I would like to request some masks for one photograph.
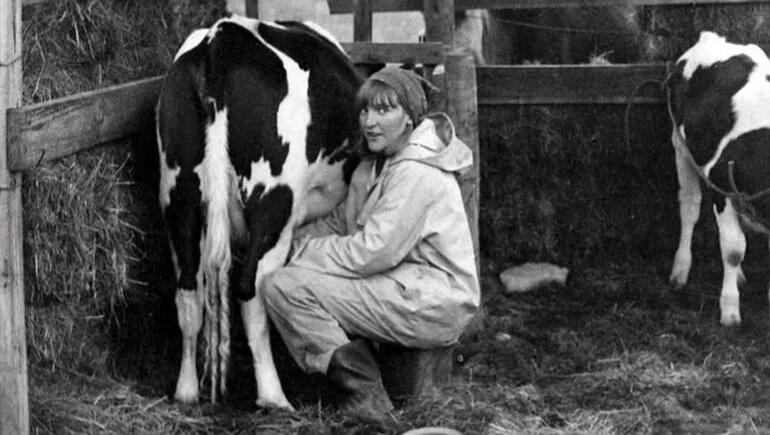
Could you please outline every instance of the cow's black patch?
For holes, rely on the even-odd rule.
[[[710,172],[709,177],[713,183],[721,189],[729,192],[734,189],[743,194],[752,195],[770,188],[770,173],[767,168],[767,163],[770,159],[770,128],[760,128],[746,133],[738,137],[727,144],[717,163]],[[770,219],[770,195],[765,195],[748,203],[759,217],[765,220]],[[729,168],[729,162],[733,162],[733,182],[730,181]],[[719,203],[723,202],[720,198]]]
[[[273,177],[281,174],[289,149],[281,143],[277,130],[276,115],[279,105],[288,93],[286,73],[281,61],[274,52],[259,42],[250,31],[235,23],[223,22],[211,42],[207,76],[207,90],[216,102],[218,110],[228,109],[228,142],[230,158],[237,174],[248,179],[251,175],[251,163],[264,159],[269,163]]]
[[[169,167],[181,166],[183,171],[187,168],[191,169],[202,161],[204,156],[205,132],[206,119],[198,85],[203,73],[202,64],[205,54],[205,45],[200,45],[183,55],[174,63],[165,76],[161,92],[163,96],[160,100],[157,108],[158,126],[161,142],[161,150],[167,154],[165,164]]]
[[[163,83],[163,97],[158,105],[157,118],[162,150],[166,153],[166,160],[162,163],[171,168],[180,168],[173,188],[170,192],[170,203],[162,212],[172,245],[177,257],[180,273],[177,277],[177,287],[187,290],[196,290],[196,277],[200,264],[200,239],[204,224],[201,212],[201,200],[200,179],[193,170],[204,158],[206,116],[196,84],[200,82],[202,59],[206,49],[202,44],[181,56],[168,72]]]
[[[181,173],[177,180],[177,185],[170,192],[170,203],[163,213],[165,222],[168,228],[170,240],[176,253],[180,273],[177,279],[177,287],[187,290],[195,290],[197,286],[196,276],[200,265],[200,239],[204,225],[201,204],[200,182],[196,174],[188,172]]]
[[[256,185],[245,205],[245,214],[248,227],[251,235],[249,248],[245,260],[237,292],[238,299],[249,300],[255,296],[255,280],[258,263],[266,253],[276,245],[283,230],[291,217],[293,198],[293,193],[290,187],[283,185],[276,186],[265,192],[265,185]]]
[[[347,139],[357,144],[358,118],[353,109],[355,96],[361,81],[348,57],[327,39],[317,34],[302,23],[292,22],[280,22],[286,28],[282,29],[269,26],[259,26],[259,33],[268,42],[287,54],[296,61],[303,70],[310,71],[309,82],[309,98],[312,117],[311,124],[308,129],[306,145],[306,156],[309,162],[315,161],[322,149],[327,156]]]
[[[690,80],[686,81],[685,87],[681,102],[682,121],[684,125],[687,144],[697,164],[702,165],[706,164],[714,155],[722,138],[731,130],[735,122],[735,115],[732,109],[732,96],[746,84],[751,71],[755,68],[755,63],[747,55],[738,55],[706,67],[700,67],[696,68]]]

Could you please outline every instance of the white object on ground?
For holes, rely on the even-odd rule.
[[[453,429],[442,427],[423,427],[425,428],[413,429],[403,433],[402,435],[462,435],[461,433]]]
[[[569,273],[569,269],[548,263],[526,263],[521,265],[511,267],[500,273],[499,277],[504,287],[504,291],[506,294],[527,292],[535,290],[549,284],[554,284],[565,285]]]

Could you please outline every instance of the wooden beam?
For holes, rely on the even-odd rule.
[[[20,106],[22,99],[22,23],[21,17],[22,0],[0,0],[0,434],[18,434],[25,435],[29,432],[28,380],[24,302],[22,199],[21,191],[22,177],[20,173],[10,172],[8,166],[8,148],[9,144],[6,117],[9,109]]]
[[[619,4],[619,0],[455,0],[455,10],[480,9],[522,9],[545,8],[610,6]],[[662,6],[671,5],[724,4],[768,3],[770,0],[623,0],[623,5],[658,5]],[[422,0],[378,0],[373,3],[373,12],[422,11]],[[353,13],[352,0],[327,0],[330,10],[332,14]]]
[[[353,29],[353,37],[355,42],[371,42],[373,38],[373,25],[372,0],[354,0]],[[360,63],[356,65],[356,70],[361,77],[367,77],[374,71],[373,65]]]
[[[258,18],[259,14],[259,0],[226,0],[226,11],[229,13],[234,13],[239,15],[246,16],[254,18]]]
[[[260,14],[259,13],[259,0],[243,0],[245,4],[245,16],[253,18],[259,18]]]
[[[15,109],[9,110],[7,123],[9,139],[9,168],[18,171],[34,168],[37,164],[65,156],[133,133],[140,127],[151,128],[154,110],[163,78],[155,77],[147,79],[111,87]]]
[[[354,41],[359,42],[371,42],[373,33],[372,12],[372,0],[353,0],[354,4],[353,27]]]
[[[425,26],[425,35],[424,39],[425,43],[442,43],[445,54],[453,52],[455,27],[455,17],[454,0],[423,0],[422,10]],[[446,83],[446,75],[434,74],[435,68],[429,65],[424,72],[424,77],[435,84],[442,92],[437,93],[430,98],[430,102],[431,110],[446,111],[447,84]]]
[[[665,77],[666,69],[664,64],[631,64],[606,66],[584,65],[493,66],[477,68],[479,105],[561,104],[621,104],[634,103],[639,104],[662,103],[664,96],[660,89],[660,83]],[[631,99],[631,93],[639,86],[640,88]]]
[[[455,0],[423,0],[423,6],[422,10],[425,22],[425,42],[441,42],[449,52],[452,52],[455,29]]]
[[[480,166],[481,162],[479,140],[477,89],[477,81],[475,63],[473,57],[466,53],[450,53],[446,55],[445,67],[446,105],[448,114],[454,123],[457,137],[463,141],[472,151],[473,159],[473,165],[470,171],[464,174],[458,179],[472,237],[474,252],[476,256],[476,269],[480,276],[479,228]],[[474,335],[481,332],[483,328],[484,312],[481,308],[466,329],[465,334]]]
[[[340,43],[355,64],[378,63],[407,63],[440,64],[444,62],[444,55],[442,44],[438,43],[377,43],[354,42],[350,43]]]

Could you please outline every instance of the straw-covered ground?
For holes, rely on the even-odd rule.
[[[770,433],[770,354],[768,346],[767,242],[755,237],[750,239],[743,296],[743,327],[728,330],[718,326],[718,294],[721,278],[716,231],[707,203],[696,231],[694,268],[688,288],[676,293],[666,283],[678,231],[675,172],[665,110],[657,106],[634,106],[626,130],[622,107],[574,107],[482,108],[480,112],[482,190],[480,218],[485,327],[482,333],[466,337],[457,349],[453,383],[397,411],[384,431],[395,434],[420,426],[449,426],[468,434],[657,433]],[[301,376],[281,357],[285,387],[300,406],[297,413],[264,413],[253,410],[255,393],[248,352],[236,330],[230,400],[222,405],[179,406],[169,399],[178,369],[180,345],[166,243],[159,222],[151,158],[155,145],[142,134],[34,169],[24,182],[27,314],[32,425],[34,433],[372,433],[373,428],[349,422],[318,400],[319,380]],[[210,1],[130,2],[113,0],[69,0],[24,7],[25,104],[29,104],[162,73],[185,33],[221,15],[223,4]],[[664,28],[722,28],[746,38],[763,38],[759,6],[656,9],[653,22]],[[567,285],[509,297],[503,295],[496,275],[509,266],[527,261],[547,261],[572,270]]]

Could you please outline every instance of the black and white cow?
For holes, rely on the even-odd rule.
[[[712,32],[702,32],[697,43],[679,58],[668,82],[670,92],[673,127],[672,141],[675,149],[677,171],[680,188],[678,196],[681,221],[681,234],[670,277],[671,283],[680,287],[686,284],[692,261],[691,244],[694,225],[698,221],[702,195],[700,185],[702,179],[714,195],[714,212],[719,230],[720,249],[724,270],[720,301],[721,321],[722,325],[736,325],[741,323],[738,285],[744,278],[741,266],[746,248],[746,239],[743,228],[757,229],[768,234],[767,220],[770,216],[770,196],[762,193],[770,184],[770,60],[759,46],[729,43],[722,37]]]
[[[349,58],[331,35],[312,23],[269,23],[234,15],[191,34],[181,48],[165,78],[157,108],[157,132],[161,164],[160,201],[169,236],[176,273],[176,306],[183,339],[183,356],[174,398],[182,402],[197,402],[199,389],[196,360],[197,336],[203,324],[207,343],[207,367],[212,379],[212,402],[218,391],[224,391],[229,353],[228,278],[233,260],[242,257],[242,275],[235,286],[248,341],[253,357],[258,389],[257,406],[291,408],[278,379],[269,342],[268,321],[258,291],[265,275],[285,264],[294,228],[306,221],[329,212],[345,198],[349,179],[358,160],[356,153],[357,116],[354,112],[354,98],[360,81]]]

